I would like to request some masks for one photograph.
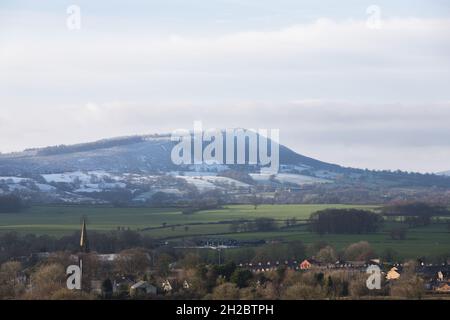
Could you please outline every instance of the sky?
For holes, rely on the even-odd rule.
[[[280,129],[280,142],[301,154],[341,165],[362,168],[433,172],[450,170],[450,5],[448,0],[375,1],[353,0],[334,1],[268,0],[48,1],[0,1],[0,152],[18,151],[31,147],[76,143],[126,135],[171,132],[177,129],[193,129],[193,121],[202,121],[204,128],[223,128]]]

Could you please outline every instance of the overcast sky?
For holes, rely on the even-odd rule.
[[[179,128],[191,129],[195,120],[202,120],[204,128],[280,128],[280,142],[299,153],[337,164],[362,168],[436,172],[450,169],[450,0],[377,1],[225,0],[94,1],[0,1],[0,152],[7,152],[32,147],[82,142],[115,136],[172,131]],[[76,16],[67,13],[68,7],[74,4],[80,8],[80,29],[67,28],[67,20],[76,22]]]

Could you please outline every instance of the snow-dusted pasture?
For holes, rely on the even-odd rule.
[[[303,175],[295,174],[283,173],[279,173],[274,175],[266,174],[249,174],[256,182],[261,183],[270,183],[273,176],[273,182],[294,184],[299,186],[304,185],[312,184],[325,183],[332,182],[329,180]]]

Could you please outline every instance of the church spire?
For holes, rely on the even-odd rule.
[[[81,251],[86,253],[89,252],[89,247],[87,237],[86,224],[86,220],[87,219],[83,218],[82,228],[81,230],[80,245]]]

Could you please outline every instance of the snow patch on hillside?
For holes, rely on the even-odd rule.
[[[212,190],[217,189],[217,188],[213,183],[203,180],[201,176],[176,176],[176,178],[182,179],[186,181],[186,182],[195,186],[199,192],[204,192]]]
[[[10,176],[3,176],[1,177],[0,178],[0,182],[7,183],[14,183],[16,184],[24,181],[28,181],[31,179],[18,177]]]
[[[240,187],[249,187],[250,185],[234,179],[226,177],[216,176],[203,176],[202,179],[215,184],[226,184],[231,186]]]
[[[266,174],[249,174],[256,182],[261,183],[268,183],[272,182],[276,183],[276,182],[284,184],[285,183],[294,184],[299,186],[304,185],[321,183],[325,183],[332,182],[329,180],[304,175],[284,173],[274,174],[276,175]]]
[[[57,190],[56,188],[50,185],[46,184],[36,183],[36,185],[39,189],[40,191],[45,192],[52,192]]]
[[[45,180],[46,182],[51,183],[72,183],[78,180],[79,181],[83,183],[89,183],[91,180],[91,176],[86,173],[80,171],[76,171],[74,172],[69,172],[53,174],[42,174],[42,176]]]
[[[303,175],[291,174],[281,173],[276,175],[275,179],[281,183],[287,183],[299,185],[301,185],[323,183],[332,182],[330,181],[325,179],[308,176]]]

